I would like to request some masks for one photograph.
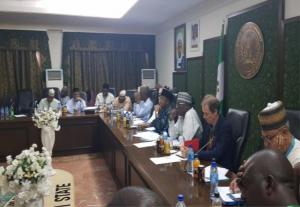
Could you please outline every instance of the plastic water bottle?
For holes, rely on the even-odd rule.
[[[222,207],[222,202],[220,198],[220,196],[218,192],[217,191],[214,195],[214,198],[212,200],[212,205],[210,206],[215,207]]]
[[[181,194],[180,193],[177,197],[178,203],[177,201],[176,207],[186,207],[185,203],[184,202],[184,196]]]
[[[218,180],[218,174],[217,165],[215,159],[213,159],[211,163],[210,176],[210,197],[213,199],[215,195],[216,192],[217,194]]]
[[[194,158],[194,151],[193,153],[192,145],[189,145],[188,154],[187,153],[188,158],[187,165],[187,172],[192,175],[194,174],[194,168],[193,164]]]

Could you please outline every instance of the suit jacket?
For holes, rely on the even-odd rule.
[[[211,149],[207,151],[204,151],[207,149],[203,149],[200,153],[199,151],[198,154],[199,159],[210,160],[214,158],[215,158],[217,163],[226,168],[230,170],[234,170],[234,158],[236,149],[235,142],[235,141],[232,135],[232,128],[230,124],[226,119],[220,116],[218,121],[213,131],[213,135],[214,137]],[[209,136],[212,126],[206,123],[205,122],[204,129],[201,140],[201,145],[204,146],[209,140]]]

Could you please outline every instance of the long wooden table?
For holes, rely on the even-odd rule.
[[[182,193],[185,197],[185,201],[188,206],[210,206],[209,191],[210,188],[209,183],[199,183],[191,176],[184,171],[185,162],[156,165],[148,158],[153,157],[162,156],[156,153],[156,147],[138,148],[132,145],[135,143],[142,141],[138,138],[134,137],[135,130],[128,130],[114,124],[108,116],[101,115],[101,144],[103,153],[106,160],[118,185],[121,187],[126,186],[140,186],[149,188],[156,192],[164,198],[167,205],[175,206],[177,201],[177,195]],[[226,181],[220,184],[228,184]]]
[[[64,114],[61,118],[59,122],[61,126],[61,130],[55,133],[56,136],[53,155],[62,155],[82,153],[97,151],[100,149],[100,142],[99,138],[100,133],[99,122],[100,122],[99,115],[93,115],[77,114],[79,115]],[[1,161],[5,160],[5,156],[10,155],[17,155],[24,149],[29,148],[34,142],[40,146],[41,146],[40,131],[34,124],[30,117],[26,117],[22,118],[16,118],[5,120],[0,120],[0,157]]]
[[[107,163],[117,184],[120,188],[126,186],[141,186],[149,188],[161,195],[167,205],[175,206],[177,201],[176,198],[179,193],[184,194],[187,206],[210,206],[209,193],[209,184],[201,183],[196,182],[191,176],[184,172],[184,162],[160,165],[156,165],[150,161],[150,157],[161,156],[157,154],[155,147],[151,147],[139,149],[132,144],[142,141],[138,138],[134,137],[136,130],[127,130],[121,126],[117,126],[108,115],[100,114],[90,115],[80,114],[78,115],[64,115],[60,120],[61,130],[56,133],[56,138],[54,148],[54,156],[59,155],[74,154],[90,152],[102,152]],[[28,148],[33,142],[41,146],[40,135],[40,130],[36,128],[30,118],[17,118],[12,120],[0,120],[0,158],[3,160],[9,154],[14,155],[19,154],[21,150]]]

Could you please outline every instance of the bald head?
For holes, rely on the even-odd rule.
[[[122,189],[116,193],[111,201],[107,206],[107,207],[120,206],[127,206],[144,207],[163,206],[163,203],[164,204],[162,200],[157,194],[150,190],[145,188],[137,187],[127,187]]]
[[[242,192],[242,197],[245,199],[248,206],[255,205],[287,205],[296,203],[293,168],[285,156],[281,153],[270,150],[262,150],[252,155],[240,169],[238,184]]]

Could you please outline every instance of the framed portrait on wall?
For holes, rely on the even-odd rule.
[[[186,25],[184,24],[177,26],[174,31],[174,55],[175,71],[182,72],[180,71],[185,72],[186,70]]]
[[[189,33],[188,31],[189,38],[188,36],[189,40],[189,47],[191,51],[194,51],[199,49],[200,35],[199,37],[200,33],[200,24],[199,20],[195,20],[197,21],[192,21],[189,25]]]

